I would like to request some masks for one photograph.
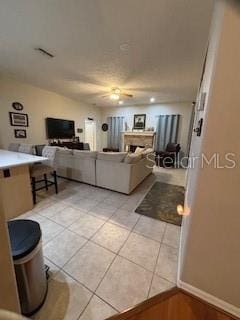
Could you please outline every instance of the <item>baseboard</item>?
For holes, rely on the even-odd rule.
[[[199,289],[188,284],[180,280],[178,280],[177,286],[182,289],[205,301],[209,303],[236,317],[240,318],[240,308],[238,308],[220,299],[219,299],[212,295]]]

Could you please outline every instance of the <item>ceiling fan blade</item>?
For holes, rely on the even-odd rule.
[[[133,98],[133,95],[132,94],[123,93],[121,94],[127,97],[132,98]]]
[[[109,94],[105,94],[107,95],[102,95],[101,98],[105,98],[109,97]]]

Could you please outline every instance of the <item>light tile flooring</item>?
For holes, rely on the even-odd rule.
[[[21,216],[21,218],[27,218],[39,221],[43,234],[43,250],[46,264],[50,266],[51,273],[48,296],[44,306],[33,318],[37,319],[96,320],[104,319],[116,313],[133,306],[149,297],[173,287],[176,281],[177,261],[180,231],[179,227],[172,225],[137,214],[133,211],[141,201],[155,180],[181,185],[185,183],[185,171],[181,169],[166,169],[158,168],[154,170],[154,174],[149,177],[129,196],[79,183],[60,180],[60,191],[58,195],[42,193],[39,202],[32,211]]]

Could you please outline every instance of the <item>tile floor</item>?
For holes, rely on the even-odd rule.
[[[98,320],[105,319],[112,315],[124,310],[156,294],[173,287],[176,281],[177,261],[180,231],[179,227],[172,225],[137,214],[133,211],[141,201],[155,180],[181,185],[185,184],[185,170],[179,169],[166,169],[158,168],[130,195],[125,195],[84,184],[59,179],[60,191],[58,195],[42,193],[37,204],[33,210],[20,217],[39,221],[43,234],[43,250],[46,264],[50,266],[51,273],[47,300],[41,310],[35,315],[34,319]]]

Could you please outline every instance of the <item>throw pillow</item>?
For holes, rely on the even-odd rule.
[[[137,147],[135,150],[134,154],[135,152],[135,154],[139,154],[143,152],[145,148],[143,147]]]
[[[148,154],[154,153],[153,152],[155,151],[151,148],[148,148],[144,150],[141,154],[144,159]]]
[[[127,154],[127,155],[124,160],[124,163],[131,164],[137,163],[138,162],[142,159],[142,155],[140,154],[131,153]]]

